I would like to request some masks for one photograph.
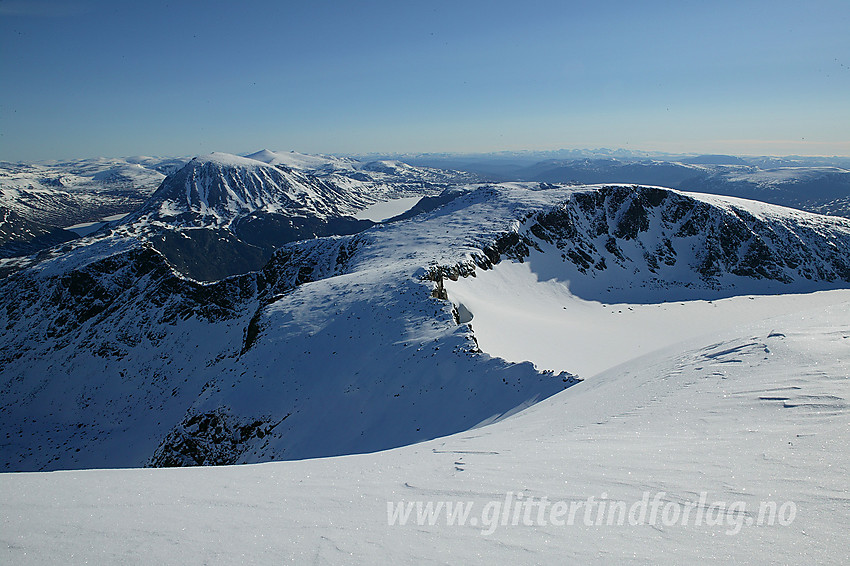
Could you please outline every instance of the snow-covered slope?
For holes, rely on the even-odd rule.
[[[705,175],[692,178],[680,184],[680,188],[707,193],[723,194],[774,203],[819,213],[850,217],[850,171],[844,168],[827,166],[799,166],[772,167],[771,168],[747,167],[720,167],[708,170]]]
[[[656,303],[630,302],[622,296],[604,302],[597,299],[584,299],[572,293],[568,283],[555,279],[542,280],[533,269],[540,257],[524,263],[502,262],[492,270],[479,273],[477,277],[444,281],[449,299],[463,311],[474,330],[478,346],[489,354],[513,361],[531,361],[539,368],[570,371],[585,378],[649,352],[693,338],[715,334],[775,315],[813,308],[834,301],[832,291],[795,294],[796,300],[790,300],[788,295],[740,295],[717,299],[691,299]]]
[[[106,470],[0,475],[1,536],[3,561],[17,564],[136,563],[186,564],[375,563],[562,564],[730,563],[751,564],[845,564],[848,505],[846,478],[850,462],[849,298],[846,291],[832,291],[832,304],[784,317],[778,313],[797,306],[798,296],[777,297],[776,316],[671,348],[606,371],[497,424],[386,452],[336,458],[242,466],[169,470]],[[389,520],[399,505],[412,511],[405,526]],[[433,520],[417,521],[418,507],[434,507]],[[464,506],[449,524],[446,505]],[[624,502],[626,515],[620,524],[617,502]]]
[[[562,205],[526,218],[487,251],[521,259],[524,263],[500,263],[491,271],[478,272],[477,277],[454,277],[455,273],[470,273],[469,263],[447,271],[444,286],[464,322],[472,323],[482,350],[512,361],[533,361],[538,367],[570,371],[584,377],[653,349],[767,316],[775,307],[771,293],[804,292],[832,286],[846,287],[850,276],[849,222],[727,197],[679,193],[647,187],[608,186],[592,192],[578,192]],[[811,306],[819,297],[800,295],[799,308]],[[674,317],[693,320],[690,325],[677,322]],[[515,332],[507,335],[503,328],[512,327]],[[753,293],[765,296],[756,302]]]
[[[74,234],[39,222],[27,219],[12,209],[0,206],[0,257],[12,257],[34,252],[44,248],[60,244],[74,238]]]
[[[35,163],[16,163],[0,162],[0,257],[29,254],[75,237],[72,232],[62,233],[61,229],[81,223],[100,221],[104,217],[131,212],[145,201],[167,175],[186,160],[166,158],[134,157],[122,159],[92,159]]]
[[[264,149],[248,155],[247,158],[263,162],[272,165],[282,165],[288,168],[315,173],[323,172],[327,173],[339,170],[344,171],[357,169],[360,162],[350,158],[321,155],[305,154],[293,151],[287,152],[277,152]]]
[[[440,184],[474,181],[474,176],[463,172],[427,167],[414,166],[397,160],[362,161],[348,157],[304,154],[292,151],[288,152],[276,152],[264,149],[246,156],[251,159],[260,161],[272,165],[279,165],[321,177],[332,177],[338,180],[346,177],[357,180],[371,182],[378,185],[383,183],[394,185],[396,191],[403,188],[405,184],[435,183]],[[391,188],[384,186],[383,191]]]
[[[451,279],[481,273],[505,259],[522,259],[543,279],[571,280],[569,291],[586,300],[651,301],[663,296],[704,299],[761,293],[798,292],[849,286],[850,222],[755,203],[642,187],[567,187],[509,184],[451,189],[440,207],[394,223],[377,225],[358,234],[301,241],[284,246],[262,270],[204,285],[179,275],[154,247],[115,233],[45,259],[5,279],[0,286],[0,363],[0,424],[7,435],[2,464],[6,469],[32,469],[257,462],[378,450],[467,429],[544,398],[576,382],[567,374],[536,371],[530,363],[512,364],[480,352],[466,314],[452,299]]]
[[[338,212],[338,207],[353,206],[350,202],[343,201],[330,186],[320,186],[315,179],[286,168],[267,164],[259,161],[227,154],[215,153],[196,158],[165,181],[136,216],[141,216],[154,212],[158,216],[168,219],[185,215],[190,215],[203,226],[228,226],[236,219],[248,214],[259,211],[275,213],[294,209],[297,215],[325,215]]]
[[[26,218],[58,226],[65,226],[81,222],[98,220],[102,216],[130,211],[152,193],[167,175],[186,162],[178,159],[136,157],[138,158],[112,159],[99,158],[73,161],[33,163],[0,163],[0,205],[14,210]]]

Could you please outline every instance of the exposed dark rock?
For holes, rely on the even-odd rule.
[[[252,444],[265,438],[282,420],[275,422],[267,418],[244,420],[231,415],[227,410],[221,408],[212,412],[199,414],[191,413],[167,435],[148,463],[148,467],[173,467],[223,465],[235,464],[239,458]]]
[[[431,272],[452,278],[474,274],[475,267],[488,269],[505,258],[522,261],[544,245],[551,245],[560,250],[560,257],[583,274],[605,271],[615,265],[630,270],[630,276],[662,286],[666,285],[665,270],[675,267],[680,270],[682,258],[690,258],[688,267],[705,288],[716,288],[723,274],[784,283],[806,280],[823,282],[850,281],[850,240],[845,233],[817,230],[816,223],[761,220],[743,208],[729,205],[724,208],[672,191],[652,187],[628,186],[609,186],[575,193],[562,206],[535,214],[523,221],[522,228],[504,233],[470,260],[450,267],[434,267]],[[637,255],[625,250],[635,248],[639,250]]]

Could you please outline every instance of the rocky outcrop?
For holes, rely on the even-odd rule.
[[[224,409],[221,409],[207,413],[198,414],[193,412],[187,416],[167,435],[148,462],[147,467],[173,467],[223,465],[231,465],[237,463],[242,455],[254,445],[264,449],[263,439],[275,429],[286,417],[276,422],[269,418],[247,419],[234,416]]]
[[[560,270],[565,279],[571,274],[590,281],[631,287],[648,286],[664,289],[679,287],[718,289],[739,287],[745,277],[747,292],[760,288],[758,282],[790,285],[788,289],[850,282],[850,220],[830,219],[788,209],[751,207],[743,201],[704,198],[661,188],[617,185],[590,190],[578,190],[562,205],[533,214],[510,231],[504,233],[468,260],[451,266],[435,266],[427,277],[433,279],[473,275],[476,268],[487,269],[505,258],[521,262],[537,252],[560,256],[564,268]]]

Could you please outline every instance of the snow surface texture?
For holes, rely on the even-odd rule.
[[[12,564],[153,563],[165,564],[210,563],[422,564],[435,563],[499,564],[794,563],[842,564],[846,562],[850,420],[850,293],[832,290],[829,304],[791,315],[771,317],[644,356],[597,375],[497,424],[386,452],[335,458],[229,467],[158,470],[103,470],[25,474],[0,474],[1,561]],[[744,502],[747,513],[737,535],[734,524],[688,524],[585,525],[583,509],[572,526],[500,524],[488,536],[479,521],[486,506],[503,501],[509,491],[528,499],[572,502],[603,499],[638,503],[646,494],[681,508],[707,494],[706,513],[717,510],[716,502]],[[388,502],[473,502],[467,523],[448,527],[443,513],[433,524],[388,525]],[[796,514],[790,525],[748,525],[761,502],[795,502]],[[798,296],[770,298],[777,313],[797,308]],[[671,325],[688,326],[681,316],[670,316]]]
[[[473,315],[499,307],[453,305],[453,279],[480,274],[484,285],[501,259],[524,260],[541,280],[569,281],[569,293],[586,301],[651,305],[668,296],[683,300],[715,300],[743,295],[802,292],[846,286],[850,277],[850,221],[733,199],[689,195],[657,188],[623,186],[575,187],[505,184],[451,190],[443,206],[402,221],[378,225],[357,235],[318,239],[288,244],[260,271],[205,285],[179,275],[154,248],[115,234],[47,258],[7,278],[0,287],[2,342],[0,423],[6,435],[2,465],[6,470],[49,470],[75,468],[246,463],[367,452],[408,444],[489,423],[576,383],[571,374],[536,370],[531,363],[514,364],[479,351]],[[569,372],[600,370],[581,357],[554,359]],[[666,346],[674,331],[627,350],[628,355]],[[492,329],[484,321],[482,338],[491,345]],[[525,355],[541,370],[560,369]],[[536,290],[543,297],[526,300],[539,305],[552,297]],[[654,324],[662,325],[663,307],[657,307]]]
[[[445,285],[449,298],[467,313],[466,321],[473,327],[478,344],[484,352],[515,362],[532,361],[539,369],[568,370],[584,378],[658,349],[700,336],[711,335],[780,313],[800,311],[834,302],[834,296],[828,292],[795,295],[797,301],[789,301],[787,295],[738,296],[714,300],[692,300],[677,302],[643,303],[587,301],[570,293],[568,286],[554,279],[539,281],[529,263],[502,262],[491,271],[483,272],[475,278],[462,278],[455,282],[447,281]]]

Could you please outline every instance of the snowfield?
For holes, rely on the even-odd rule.
[[[768,298],[776,313],[791,309],[795,314],[767,318],[639,357],[597,375],[499,423],[423,443],[379,453],[323,459],[213,468],[76,471],[1,475],[3,561],[10,564],[157,563],[168,564],[299,563],[512,563],[700,563],[705,562],[842,564],[845,560],[850,497],[847,489],[850,380],[850,293],[831,292],[819,307],[800,311],[797,296]],[[538,523],[542,497],[554,502],[621,501],[638,505],[646,495],[660,506],[656,520],[596,523],[598,502],[587,524],[581,507],[572,522],[547,510]],[[434,515],[434,524],[417,524],[415,502],[472,504],[464,525],[448,525],[445,513]],[[763,502],[785,505],[785,520],[794,515],[789,524],[758,525],[758,510]],[[537,502],[529,527],[509,513],[501,524],[506,498],[516,507],[518,499]],[[388,524],[397,503],[415,505],[406,525]],[[686,510],[693,509],[686,523],[663,524],[663,508]],[[670,324],[684,329],[688,320],[671,308]],[[721,514],[719,504],[744,511],[739,515]],[[697,525],[698,508],[705,512]]]
[[[829,291],[792,295],[747,295],[708,300],[689,300],[677,302],[631,303],[616,300],[610,304],[581,298],[570,293],[568,284],[552,279],[541,282],[532,270],[535,262],[533,257],[528,263],[504,262],[474,278],[463,278],[444,282],[449,298],[472,316],[469,320],[479,345],[486,352],[513,362],[532,361],[539,370],[570,371],[584,378],[659,349],[693,338],[708,336],[782,313],[791,313],[831,304],[846,291]]]

